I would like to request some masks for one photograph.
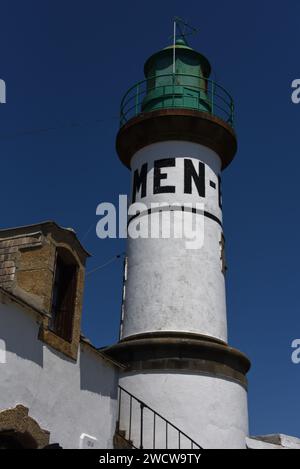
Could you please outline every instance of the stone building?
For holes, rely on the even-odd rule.
[[[63,448],[76,448],[88,446],[111,448],[116,423],[117,399],[117,381],[119,365],[101,352],[82,336],[80,330],[86,259],[89,255],[82,246],[72,230],[60,228],[54,221],[40,224],[0,231],[0,336],[2,349],[0,368],[0,444],[39,448],[58,442]]]

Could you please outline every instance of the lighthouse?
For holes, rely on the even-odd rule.
[[[121,123],[115,144],[121,161],[132,173],[130,204],[138,208],[128,218],[127,255],[120,338],[118,343],[106,349],[106,353],[123,364],[124,368],[120,375],[119,428],[129,441],[141,440],[137,447],[150,448],[245,448],[248,433],[247,380],[246,375],[251,364],[244,354],[228,345],[225,289],[226,273],[225,238],[222,215],[222,171],[230,165],[237,151],[237,139],[234,129],[234,103],[229,93],[221,85],[210,79],[211,67],[206,57],[188,45],[185,36],[176,37],[172,45],[161,50],[147,59],[144,68],[145,79],[130,88],[121,102]],[[198,244],[189,245],[186,235],[178,236],[178,228],[187,221],[189,233],[195,225]],[[141,236],[129,236],[133,226],[139,228]],[[167,236],[161,220],[168,220],[169,227]]]

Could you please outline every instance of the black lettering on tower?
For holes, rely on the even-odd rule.
[[[142,198],[146,196],[147,186],[147,177],[148,167],[147,163],[143,163],[140,173],[140,175],[138,169],[134,172],[133,184],[132,193],[132,203],[135,203],[136,199],[136,195],[140,190],[141,188],[141,198]]]
[[[161,180],[167,179],[167,174],[161,172],[162,168],[173,167],[175,167],[175,159],[173,158],[167,158],[169,159],[164,159],[158,160],[154,162],[154,171],[153,192],[154,194],[167,193],[175,193],[175,186],[161,186]]]
[[[192,180],[197,188],[198,193],[200,197],[205,197],[205,164],[199,161],[198,172],[195,169],[192,160],[186,159],[184,161],[184,193],[188,194],[192,194]]]

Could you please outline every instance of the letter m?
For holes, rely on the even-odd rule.
[[[141,198],[145,197],[146,196],[147,186],[147,176],[148,168],[147,163],[143,163],[142,167],[139,174],[139,170],[135,170],[133,179],[132,196],[132,203],[135,203],[136,199],[137,192],[141,191]]]

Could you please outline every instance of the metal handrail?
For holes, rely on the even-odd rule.
[[[191,449],[204,449],[185,433],[167,419],[153,409],[141,400],[122,387],[118,385],[119,393],[119,397],[118,416],[116,433],[134,449],[144,449],[145,432],[144,423],[144,410],[146,409],[152,413],[153,417],[152,439],[153,449],[156,447],[156,433],[157,419],[161,419],[166,426],[165,431],[165,449],[168,449],[168,439],[169,435],[168,433],[169,427],[173,428],[178,434],[178,449],[181,449],[181,445],[182,437],[184,437],[190,444]],[[133,402],[136,402],[139,406],[140,413],[138,419],[140,423],[138,444],[136,444],[131,440],[132,434],[132,424]],[[120,428],[121,419],[122,399],[123,393],[129,396],[129,405],[128,428]],[[123,435],[125,431],[126,436]]]
[[[195,106],[190,104],[186,107],[190,109],[200,110],[216,116],[220,118],[232,126],[234,122],[234,103],[232,97],[224,87],[213,80],[196,75],[180,73],[174,74],[163,74],[158,76],[154,76],[138,82],[129,89],[122,98],[120,108],[120,126],[122,126],[130,119],[140,114],[148,111],[143,109],[143,102],[148,93],[155,90],[164,89],[168,90],[164,99],[169,101],[163,103],[162,108],[184,108],[184,105],[178,105],[175,100],[177,98],[189,98],[195,101]],[[180,85],[188,90],[200,92],[198,96],[190,96],[186,93],[179,93],[176,91]],[[195,79],[199,80],[199,86],[192,83],[185,83],[184,79]],[[171,78],[170,83],[158,84],[157,81],[164,78]],[[207,105],[207,109],[203,109],[203,104]],[[164,100],[163,93],[159,98]],[[182,82],[176,82],[177,77]],[[170,86],[172,92],[169,91]]]

